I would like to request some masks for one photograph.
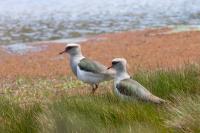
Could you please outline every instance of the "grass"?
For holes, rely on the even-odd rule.
[[[125,131],[127,132],[136,130],[146,130],[146,127],[151,128],[152,131],[158,131],[160,130],[167,131],[161,124],[161,120],[158,113],[158,110],[162,111],[162,107],[160,108],[154,105],[138,103],[123,102],[116,98],[110,94],[98,96],[92,97],[94,96],[71,97],[67,98],[65,97],[53,104],[54,116],[56,119],[56,131],[61,132],[65,131],[72,132],[117,132],[115,131],[121,132]],[[61,122],[63,126],[59,126]]]
[[[167,112],[169,118],[165,121],[166,125],[170,127],[172,127],[178,129],[183,132],[200,132],[200,97],[199,95],[195,95],[191,97],[185,96],[184,98],[184,94],[181,96],[176,97],[177,101],[177,104],[173,104],[168,107],[168,111],[170,112]]]
[[[0,132],[10,133],[17,132],[23,133],[30,132],[35,133],[40,132],[44,133],[83,132],[132,132],[137,133],[144,132],[151,133],[160,132],[164,133],[175,132],[200,132],[200,90],[200,72],[199,66],[190,65],[178,70],[159,70],[155,72],[148,72],[142,71],[133,75],[133,77],[147,88],[153,93],[171,102],[168,104],[160,106],[139,101],[129,102],[131,101],[122,101],[113,95],[113,94],[110,90],[110,83],[104,83],[98,91],[103,90],[103,89],[108,91],[94,95],[87,93],[83,95],[79,93],[70,95],[70,91],[74,91],[82,89],[87,89],[90,87],[78,81],[70,78],[57,77],[53,79],[45,78],[29,78],[19,77],[14,81],[4,81],[1,85],[0,90],[2,94],[0,98]]]
[[[0,100],[0,109],[1,107],[0,114],[0,128],[2,133],[9,133],[13,132],[17,133],[32,132],[38,132],[39,130],[39,126],[40,126],[37,120],[37,118],[42,111],[41,107],[37,104],[32,105],[25,108],[21,108],[18,104],[15,104],[12,102],[3,97],[1,97]]]

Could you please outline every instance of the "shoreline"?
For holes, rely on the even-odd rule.
[[[139,70],[155,70],[160,68],[165,69],[178,68],[188,63],[199,63],[200,59],[200,31],[189,31],[173,32],[173,29],[166,28],[158,29],[150,29],[131,31],[112,33],[101,34],[94,37],[91,37],[81,43],[82,44],[82,51],[85,56],[89,58],[94,59],[108,66],[113,58],[119,57],[123,57],[127,59],[129,65],[128,69],[131,74]],[[5,48],[0,47],[0,79],[9,78],[14,78],[20,76],[49,76],[51,77],[63,75],[73,75],[70,69],[67,59],[66,55],[58,55],[58,53],[64,49],[65,45],[61,42],[57,42],[42,42],[32,43],[27,46],[33,47],[37,47],[39,46],[44,48],[37,51],[28,51],[22,54],[10,53],[4,49]]]

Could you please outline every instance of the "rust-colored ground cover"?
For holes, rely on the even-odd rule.
[[[129,69],[130,73],[134,72],[139,69],[145,69],[168,68],[175,68],[180,66],[186,63],[194,62],[199,62],[200,56],[200,32],[196,31],[173,33],[168,34],[167,31],[170,29],[147,29],[149,30],[134,31],[115,33],[108,34],[104,34],[91,38],[87,41],[82,43],[82,51],[85,56],[99,61],[106,65],[110,65],[111,60],[116,57],[123,57],[127,59],[129,65]],[[63,50],[65,46],[61,43],[39,43],[30,45],[42,45],[47,47],[43,50],[38,52],[30,52],[26,54],[22,55],[16,54],[11,54],[7,52],[2,48],[0,50],[0,78],[12,78],[18,76],[58,76],[63,75],[72,74],[67,59],[66,55],[58,55],[59,52]]]

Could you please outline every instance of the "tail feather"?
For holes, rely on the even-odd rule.
[[[105,77],[107,80],[111,80],[114,79],[115,75],[116,75],[116,71],[112,70],[114,69],[108,69],[110,70],[106,70],[104,73]]]
[[[162,104],[167,102],[166,101],[154,95],[150,95],[148,101],[158,104]]]

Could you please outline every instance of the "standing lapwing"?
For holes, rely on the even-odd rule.
[[[134,80],[132,80],[127,72],[127,67],[126,69],[127,61],[123,58],[116,58],[112,60],[112,66],[108,68],[108,71],[111,67],[112,68],[116,70],[116,74],[114,80],[114,91],[116,95],[123,99],[136,99],[144,101],[152,102],[157,104],[165,102],[166,101],[154,95],[150,92],[144,87],[141,84]]]
[[[67,53],[69,54],[70,65],[73,72],[79,80],[80,80],[91,85],[92,87],[92,93],[94,93],[98,87],[99,83],[105,81],[110,80],[114,78],[115,72],[111,70],[107,70],[107,67],[96,61],[94,61],[84,57],[82,54],[80,45],[78,44],[67,44],[67,45],[64,51],[60,52],[60,54]]]

